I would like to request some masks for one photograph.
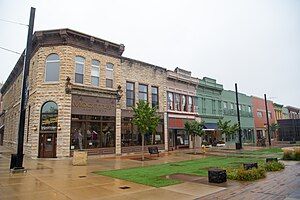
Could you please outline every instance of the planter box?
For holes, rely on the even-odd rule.
[[[247,170],[254,168],[258,168],[258,164],[256,163],[243,163],[244,169]]]
[[[276,158],[266,158],[266,163],[271,162],[278,162],[278,159]]]
[[[82,166],[87,165],[87,151],[74,151],[73,155],[73,159],[72,164],[75,166]]]
[[[226,170],[221,169],[217,168],[212,168],[208,170],[208,178],[210,183],[222,183],[227,181],[227,177]]]

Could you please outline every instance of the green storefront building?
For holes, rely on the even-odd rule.
[[[208,132],[211,137],[205,139],[208,140],[212,140],[215,138],[219,140],[221,140],[222,139],[217,130],[218,130],[217,124],[218,120],[223,118],[223,114],[222,101],[221,95],[223,90],[223,85],[217,83],[215,79],[205,77],[202,79],[200,79],[199,84],[197,88],[197,96],[198,114],[200,115],[201,119],[201,120],[205,122],[205,131]],[[209,141],[207,142],[211,142],[213,141]]]
[[[252,104],[251,97],[241,93],[238,93],[239,103],[240,119],[242,134],[242,139],[244,143],[254,143],[255,141],[254,130],[254,120],[252,112]],[[231,120],[232,123],[238,123],[237,115],[236,96],[235,92],[233,91],[227,90],[223,90],[222,93],[222,104],[223,114],[223,120],[227,120],[225,121]],[[237,141],[237,135],[234,135],[230,138],[226,138],[227,142],[233,142]]]

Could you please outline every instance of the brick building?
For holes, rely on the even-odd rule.
[[[187,148],[192,146],[191,139],[184,130],[184,122],[192,120],[199,120],[197,110],[196,91],[199,79],[191,76],[191,72],[178,68],[173,71],[167,70],[167,79],[166,88],[168,97],[167,104],[168,125],[169,145],[169,149]],[[199,144],[198,139],[196,144]]]
[[[131,122],[133,115],[131,108],[139,99],[148,100],[153,106],[158,105],[161,121],[154,140],[146,136],[146,145],[158,145],[160,149],[167,149],[168,143],[166,131],[167,127],[166,108],[166,84],[167,70],[160,67],[123,57],[124,45],[110,42],[68,29],[60,29],[58,30],[38,31],[34,33],[29,73],[29,95],[26,112],[24,143],[25,154],[34,157],[66,157],[72,155],[72,151],[78,149],[85,149],[91,154],[117,154],[140,151],[140,135]],[[5,115],[4,145],[11,148],[16,149],[22,76],[23,56],[21,56],[1,90],[3,97],[3,104]]]
[[[257,140],[264,138],[268,138],[267,131],[267,120],[266,115],[265,100],[261,98],[253,96],[252,97],[252,102],[253,108],[252,113],[253,111],[254,125],[254,129],[256,141]],[[273,102],[268,100],[267,102],[269,119],[269,123],[270,125],[274,123],[276,123],[274,107],[273,106]]]

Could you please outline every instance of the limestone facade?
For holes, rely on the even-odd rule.
[[[58,107],[56,150],[56,157],[67,157],[71,155],[71,150],[70,145],[71,141],[72,101],[72,95],[78,94],[96,97],[100,95],[106,98],[111,98],[116,100],[115,131],[116,136],[114,153],[121,154],[121,116],[122,110],[131,110],[126,107],[126,81],[135,82],[135,91],[138,91],[138,85],[140,83],[148,85],[148,101],[151,102],[151,86],[158,86],[159,95],[159,112],[166,118],[166,69],[155,66],[127,58],[121,56],[125,46],[112,43],[67,29],[57,30],[36,32],[34,36],[33,51],[30,63],[29,76],[29,95],[26,112],[24,143],[24,153],[29,156],[34,157],[39,157],[40,145],[41,109],[46,102],[52,101],[56,103]],[[22,80],[22,62],[23,58],[21,57],[1,91],[3,94],[3,108],[5,111],[5,120],[4,145],[15,150],[17,145],[17,140],[21,90]],[[55,82],[45,82],[45,66],[47,57],[52,54],[57,54],[59,57],[59,80]],[[75,56],[80,56],[85,58],[83,84],[75,83]],[[98,60],[100,64],[99,86],[93,86],[91,83],[91,70],[92,60]],[[113,88],[106,88],[106,63],[110,63],[114,65],[113,75]],[[118,85],[124,92],[119,101],[117,101]],[[167,122],[164,118],[164,129],[167,129]],[[134,94],[137,101],[138,98],[138,92]],[[167,144],[167,135],[165,140]]]

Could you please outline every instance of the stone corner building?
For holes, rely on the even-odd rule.
[[[110,42],[68,29],[59,29],[57,30],[38,31],[34,33],[32,52],[30,63],[28,89],[28,100],[26,112],[24,143],[24,154],[33,157],[69,157],[75,149],[85,149],[91,154],[120,154],[141,151],[141,138],[135,126],[131,123],[133,115],[132,108],[139,100],[146,100],[153,106],[157,106],[161,117],[161,121],[154,136],[146,134],[145,139],[145,145],[155,145],[162,149],[168,149],[166,102],[166,92],[167,70],[163,68],[128,58],[123,57],[124,45]],[[5,125],[3,142],[5,146],[16,149],[19,115],[20,98],[22,81],[22,68],[24,58],[21,56],[1,90],[3,101],[3,108],[5,112]]]

